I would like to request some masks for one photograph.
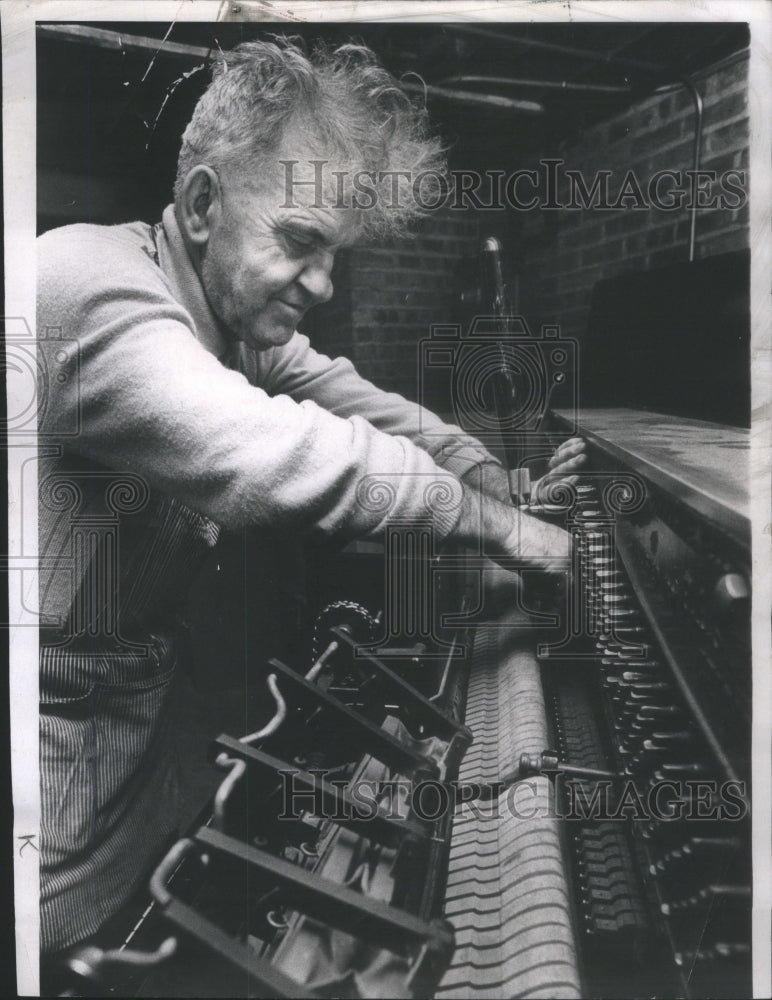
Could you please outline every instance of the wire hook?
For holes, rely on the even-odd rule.
[[[214,798],[212,823],[215,829],[224,831],[225,823],[225,807],[234,787],[246,771],[246,763],[243,759],[229,757],[226,753],[220,753],[214,763],[220,767],[231,767],[230,771],[219,786]]]
[[[176,937],[167,937],[154,952],[143,952],[127,948],[106,950],[93,946],[88,946],[80,949],[69,958],[67,964],[71,971],[84,978],[98,978],[105,964],[122,964],[137,967],[154,967],[170,957],[177,951],[178,943]]]
[[[183,838],[175,843],[162,860],[151,876],[149,887],[151,895],[161,907],[166,907],[171,902],[172,897],[166,886],[167,882],[186,856],[194,850],[196,845],[191,838]]]
[[[281,726],[285,719],[287,714],[287,705],[278,687],[277,678],[277,674],[273,673],[267,677],[267,683],[276,705],[276,711],[270,721],[262,728],[255,732],[240,738],[239,742],[247,744],[266,738],[274,733]]]

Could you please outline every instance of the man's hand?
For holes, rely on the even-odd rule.
[[[533,503],[549,503],[549,487],[562,482],[575,485],[578,479],[576,473],[586,463],[585,442],[580,438],[571,438],[559,445],[548,463],[548,473],[532,484],[531,497]],[[510,504],[511,500],[508,477],[505,468],[491,463],[487,463],[479,467],[474,465],[461,479],[470,488],[479,488],[483,495],[503,503]]]
[[[529,567],[549,569],[557,571],[564,569],[570,565],[573,541],[571,534],[559,527],[531,516],[514,508],[511,510],[512,520],[510,529],[498,550],[495,545],[489,554],[507,568]],[[517,565],[506,565],[513,559]]]
[[[561,570],[570,564],[572,549],[572,536],[559,527],[530,516],[512,505],[506,471],[498,465],[482,465],[482,484],[477,478],[478,490],[473,487],[473,475],[480,475],[476,468],[465,477],[465,510],[456,529],[457,539],[470,541],[482,531],[484,553],[509,570],[528,567]],[[549,503],[549,488],[564,483],[574,485],[579,478],[578,472],[586,462],[585,443],[581,438],[571,438],[560,445],[549,461],[547,474],[534,484],[531,498],[537,503]]]
[[[482,540],[483,553],[510,570],[527,567],[562,570],[570,563],[572,541],[571,535],[559,527],[531,516],[515,508],[510,501],[501,502],[490,496],[480,496],[477,492],[465,487],[461,516],[454,532],[457,541],[475,546]]]
[[[561,444],[550,459],[548,463],[549,472],[539,480],[534,483],[532,489],[532,500],[536,503],[550,504],[549,496],[550,488],[558,484],[566,484],[575,485],[579,478],[576,472],[585,464],[587,459],[584,440],[580,438],[571,438]]]

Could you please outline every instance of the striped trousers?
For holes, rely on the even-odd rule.
[[[94,933],[125,901],[158,858],[158,852],[177,826],[178,784],[171,719],[175,666],[174,644],[169,637],[150,636],[145,653],[116,653],[42,647],[43,675],[54,673],[60,679],[71,676],[68,695],[43,696],[40,719],[41,829],[40,874],[41,954],[47,954],[65,948]]]

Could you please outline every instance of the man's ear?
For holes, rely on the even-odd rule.
[[[210,167],[200,164],[191,169],[184,179],[178,205],[178,221],[185,237],[192,243],[200,247],[204,247],[210,238],[213,221],[219,216],[221,207],[221,191],[218,174]]]

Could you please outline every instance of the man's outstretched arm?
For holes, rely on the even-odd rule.
[[[338,416],[359,415],[383,432],[407,437],[430,454],[437,464],[459,476],[468,485],[504,503],[511,503],[506,469],[479,441],[456,425],[446,423],[427,409],[395,393],[382,390],[360,375],[349,360],[341,357],[333,359],[313,349],[306,335],[296,333],[287,345],[258,354],[251,351],[256,369],[251,376],[270,394],[286,394],[297,401],[311,400]],[[570,476],[581,468],[584,461],[584,441],[573,438],[560,445],[548,464],[549,472],[534,487],[533,494],[539,500],[538,490],[541,486]]]

